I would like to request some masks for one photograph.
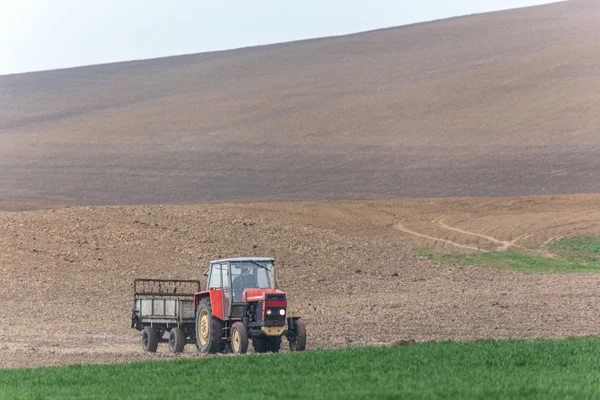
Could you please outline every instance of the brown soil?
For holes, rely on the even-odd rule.
[[[281,283],[289,294],[291,312],[303,317],[309,328],[309,349],[448,339],[559,337],[598,334],[600,330],[596,322],[600,307],[597,291],[600,275],[563,275],[541,276],[481,268],[435,264],[414,254],[410,247],[419,246],[451,251],[457,246],[442,241],[426,239],[398,230],[398,223],[414,232],[473,247],[492,249],[508,243],[539,243],[563,235],[600,234],[600,195],[513,198],[429,199],[371,202],[170,206],[79,207],[23,212],[0,212],[0,266],[2,277],[0,319],[0,368],[63,364],[120,362],[170,357],[163,344],[156,356],[143,355],[137,332],[129,328],[133,278],[142,277],[200,279],[210,259],[246,255],[274,256],[279,262]],[[194,347],[189,345],[184,356],[197,357]]]
[[[162,346],[160,355],[143,355],[136,332],[129,328],[133,278],[201,278],[210,259],[243,255],[273,256],[279,261],[281,282],[289,294],[292,311],[308,323],[309,349],[429,340],[525,337],[559,337],[598,334],[600,275],[531,275],[473,267],[438,265],[414,254],[414,246],[449,252],[500,250],[544,242],[567,235],[600,234],[599,195],[443,199],[449,196],[512,196],[600,192],[600,81],[597,39],[600,35],[600,2],[573,1],[540,7],[462,18],[343,37],[208,54],[0,77],[0,309],[0,367],[117,362],[169,357]],[[364,200],[348,202],[183,205],[235,201],[326,200]],[[400,197],[440,197],[436,199],[372,201]],[[55,204],[99,205],[95,207],[59,207]],[[184,356],[197,356],[191,347]],[[181,204],[144,206],[134,204]]]

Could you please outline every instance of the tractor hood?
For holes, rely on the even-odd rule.
[[[247,302],[252,302],[268,300],[286,300],[286,296],[284,292],[278,289],[256,289],[253,288],[249,289],[245,289],[242,297],[242,301]]]

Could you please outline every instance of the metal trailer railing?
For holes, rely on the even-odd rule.
[[[139,329],[146,325],[154,326],[155,324],[168,326],[194,323],[195,316],[194,303],[194,294],[200,291],[201,282],[197,280],[140,279],[139,279],[134,279],[134,304],[132,316],[132,327]]]

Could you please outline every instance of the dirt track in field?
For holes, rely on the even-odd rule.
[[[433,248],[443,251],[464,251],[453,243],[488,251],[507,245],[540,243],[563,235],[600,234],[600,195],[511,198],[427,199],[374,202],[198,205],[186,206],[76,207],[24,212],[0,212],[0,224],[5,228],[0,235],[3,306],[0,310],[0,368],[75,363],[119,362],[170,357],[163,345],[155,357],[142,354],[137,332],[129,329],[132,283],[135,277],[200,279],[211,258],[247,255],[272,255],[279,261],[281,282],[289,294],[291,312],[302,316],[308,324],[310,349],[390,343],[405,340],[558,337],[598,334],[599,294],[600,275],[563,275],[541,276],[478,268],[436,264],[414,254],[410,247]],[[428,239],[397,229],[400,222],[412,231],[435,239]],[[193,346],[188,346],[185,356],[197,356]]]

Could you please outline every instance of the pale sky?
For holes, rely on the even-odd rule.
[[[171,0],[0,0],[0,75],[14,73],[195,53],[290,41],[318,37],[332,36],[469,14],[548,3],[552,1],[508,0],[309,0],[296,1],[276,0]]]

